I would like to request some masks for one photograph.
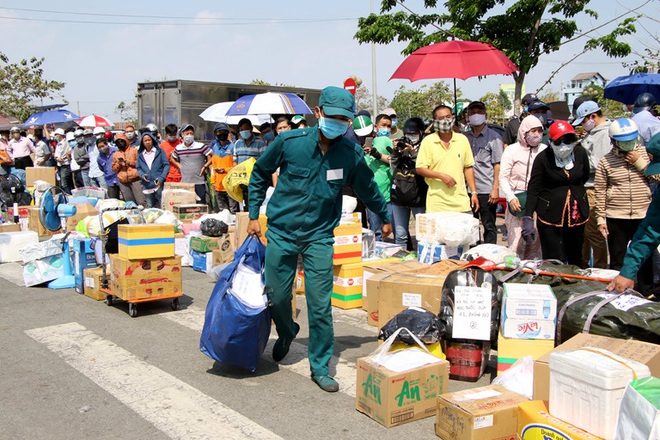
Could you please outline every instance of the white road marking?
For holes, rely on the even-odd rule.
[[[282,439],[280,437],[214,399],[173,376],[139,359],[129,352],[110,341],[104,339],[76,322],[29,330],[24,333],[41,343],[73,367],[167,435],[174,439],[214,439],[222,432],[222,439]]]
[[[342,359],[341,357],[333,356],[330,362],[331,373],[334,367],[334,376],[340,385],[340,391],[352,397],[355,397],[356,363]],[[307,357],[307,346],[299,343],[294,340],[291,345],[289,353],[285,359],[279,363],[280,367],[308,378],[310,377],[310,368],[309,361]],[[205,311],[194,307],[190,307],[178,311],[159,314],[158,316],[165,318],[197,332],[201,334],[203,327],[205,316]],[[346,313],[347,311],[339,309],[333,309],[333,314],[335,318],[350,316],[344,321],[352,323],[356,318]],[[272,351],[272,347],[277,337],[274,329],[269,338],[269,342],[265,351],[264,356],[269,356]],[[374,333],[378,330],[374,327],[368,327]]]

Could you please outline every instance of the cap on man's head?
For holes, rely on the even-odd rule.
[[[291,123],[296,125],[301,123],[305,121],[305,119],[303,116],[299,115],[296,115],[291,118]]]
[[[180,127],[180,132],[183,133],[184,131],[191,130],[194,132],[195,130],[195,128],[193,124],[183,124],[181,128]]]
[[[585,102],[590,100],[588,97],[584,96],[578,96],[573,102],[572,112],[572,116],[576,117],[577,111],[577,110],[581,104]]]
[[[343,116],[350,119],[354,119],[354,109],[355,103],[353,95],[347,90],[333,86],[328,86],[322,90],[319,102],[319,106],[327,116]]]
[[[83,130],[83,134],[84,136],[89,135],[93,135],[93,130],[88,128]]]
[[[372,133],[374,128],[373,124],[371,120],[368,116],[364,115],[360,115],[354,120],[353,124],[353,128],[356,135],[361,136],[367,136]]]
[[[220,130],[230,131],[230,128],[227,123],[221,122],[219,122],[215,124],[213,131],[216,132]]]
[[[390,116],[390,118],[398,116],[396,115],[396,111],[393,108],[389,107],[384,109],[378,114],[384,114]]]
[[[548,111],[546,110],[550,110],[550,108],[547,104],[542,101],[538,100],[535,100],[528,105],[528,111],[530,112],[536,110],[542,109]]]
[[[84,131],[81,129],[76,129],[74,132],[74,136],[77,137],[83,136],[84,135]]]
[[[572,123],[573,126],[577,126],[581,124],[584,118],[600,110],[599,106],[596,102],[588,100],[590,101],[584,101],[578,108],[576,112],[576,119]]]
[[[473,101],[467,106],[466,111],[468,111],[474,108],[480,108],[484,110],[486,110],[486,106],[483,102],[479,101]]]
[[[74,132],[67,132],[66,135],[66,140],[69,141],[73,141],[75,139],[75,135]]]
[[[651,175],[660,174],[660,133],[656,133],[649,141],[646,145],[646,152],[652,156],[653,158],[651,162],[646,169],[644,173],[646,175]]]
[[[64,136],[65,134],[65,133],[64,129],[60,128],[58,128],[54,131],[54,135],[60,135]]]
[[[533,93],[526,93],[521,100],[522,104],[524,104],[528,105],[533,102],[537,100],[538,100],[537,95]]]
[[[105,133],[105,129],[102,127],[95,127],[93,130],[93,134],[95,135],[99,134],[103,134]]]

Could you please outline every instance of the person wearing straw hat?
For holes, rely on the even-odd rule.
[[[293,283],[299,255],[303,256],[309,329],[308,354],[312,380],[327,393],[340,390],[337,381],[330,376],[329,365],[334,349],[334,337],[331,300],[333,281],[333,230],[339,223],[342,205],[342,186],[350,184],[369,208],[378,214],[383,223],[383,236],[391,234],[391,225],[385,201],[373,179],[373,174],[365,162],[362,149],[344,136],[354,115],[354,97],[347,90],[331,86],[323,89],[314,112],[319,124],[314,127],[282,132],[255,163],[249,182],[249,215],[248,234],[261,235],[259,212],[271,180],[272,173],[279,167],[281,172],[277,187],[267,206],[267,240],[265,263],[265,289],[278,336],[273,348],[273,360],[280,362],[286,355],[301,326],[293,321],[291,303]]]

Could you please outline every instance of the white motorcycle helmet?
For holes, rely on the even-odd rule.
[[[614,140],[618,149],[624,152],[628,152],[634,150],[637,144],[637,140],[639,135],[637,126],[635,122],[628,118],[619,118],[612,122],[609,129],[609,137]]]

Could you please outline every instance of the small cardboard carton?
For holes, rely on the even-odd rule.
[[[498,385],[491,385],[483,387],[464,390],[440,395],[437,400],[436,435],[445,440],[477,440],[510,439],[515,438],[517,427],[518,404],[528,401],[527,398]]]
[[[528,339],[555,339],[555,326],[557,303],[552,288],[548,285],[512,283],[505,283],[503,287],[501,325],[502,335],[507,338]]]
[[[362,261],[362,227],[361,223],[350,222],[341,224],[334,229],[333,233],[334,237],[333,254],[333,265],[340,265],[354,263],[358,263]]]
[[[190,236],[190,249],[199,252],[203,253],[210,252],[220,249],[220,245],[221,237],[210,237],[202,235],[200,236]]]
[[[548,402],[539,400],[533,400],[520,403],[518,406],[517,429],[517,439],[524,440],[601,440],[601,437],[596,436],[551,415],[548,408]]]
[[[110,254],[110,288],[114,295],[124,300],[135,299],[155,299],[161,297],[182,296],[181,257],[177,256],[171,258],[136,260],[129,260],[117,254]]]
[[[44,181],[53,186],[57,185],[56,178],[56,167],[28,167],[25,169],[26,175],[26,186],[31,187],[35,186],[35,182],[39,180]]]
[[[190,183],[170,182],[165,182],[162,197],[162,209],[172,211],[175,205],[180,205],[195,204],[196,202],[195,184]]]
[[[83,292],[85,296],[89,297],[98,301],[106,299],[106,294],[100,291],[102,285],[103,271],[103,267],[97,267],[95,268],[84,269],[84,288]]]
[[[234,249],[233,238],[230,234],[226,234],[219,238],[219,249],[213,250],[212,253],[212,267],[216,266],[233,261],[234,257],[235,247]]]
[[[16,223],[4,223],[0,224],[0,233],[16,232],[20,232],[21,228],[20,224]]]
[[[524,339],[504,338],[500,330],[498,335],[497,358],[497,371],[498,375],[509,368],[519,359],[526,356],[532,356],[532,359],[535,360],[549,352],[554,348],[554,340],[542,339]]]
[[[178,220],[185,223],[192,223],[192,221],[198,219],[204,215],[208,213],[208,206],[205,204],[175,204],[173,207],[173,212]]]
[[[548,401],[550,393],[550,378],[549,359],[550,353],[568,350],[573,350],[584,347],[592,347],[605,349],[619,356],[643,363],[649,367],[651,374],[656,377],[660,377],[660,345],[640,341],[632,340],[619,339],[596,335],[582,333],[577,335],[560,345],[550,352],[538,358],[534,363],[534,389],[533,396],[535,400],[543,400]]]
[[[87,202],[88,203],[77,204],[73,205],[76,207],[76,215],[66,218],[66,232],[74,232],[79,221],[84,220],[86,217],[98,215],[98,214],[94,206]]]
[[[449,382],[449,363],[443,360],[406,371],[400,372],[395,372],[375,363],[369,356],[357,359],[356,409],[386,427],[390,427],[435,415],[437,396],[448,390]]]
[[[47,230],[43,225],[40,218],[40,207],[29,207],[28,210],[28,229],[37,233],[40,237],[53,235],[54,232]]]

